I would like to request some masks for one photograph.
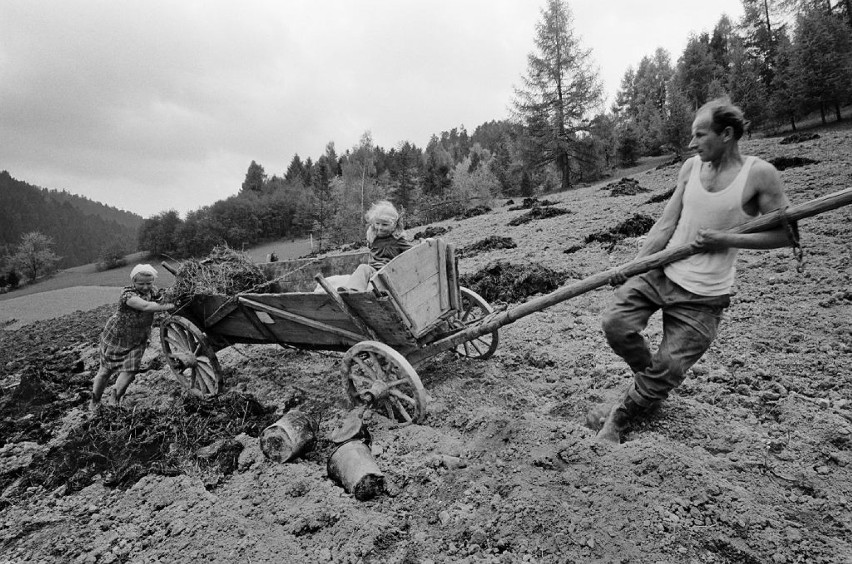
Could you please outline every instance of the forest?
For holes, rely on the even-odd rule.
[[[12,259],[26,234],[36,232],[52,240],[52,250],[57,256],[55,267],[62,268],[94,262],[107,250],[127,254],[136,248],[138,231],[143,222],[143,218],[135,214],[114,208],[65,192],[36,187],[14,178],[5,170],[0,175],[0,275],[4,276],[12,267]]]
[[[709,100],[725,95],[744,110],[752,130],[770,134],[785,127],[795,130],[800,119],[816,113],[823,123],[842,119],[844,109],[852,100],[852,0],[743,0],[744,16],[736,23],[723,15],[710,33],[692,34],[675,63],[663,48],[645,56],[625,73],[613,104],[602,109],[603,92],[591,51],[582,47],[573,26],[569,2],[548,0],[541,11],[541,23],[536,30],[536,52],[530,54],[527,73],[514,95],[512,118],[480,124],[470,133],[462,126],[433,135],[424,148],[405,140],[389,150],[375,145],[366,131],[357,145],[339,154],[333,141],[317,159],[294,155],[285,171],[268,174],[262,164],[252,161],[237,195],[190,212],[182,219],[176,211],[166,211],[147,219],[139,232],[139,248],[176,257],[199,255],[222,243],[236,247],[279,238],[312,235],[321,250],[362,240],[364,208],[377,199],[389,199],[402,209],[409,227],[462,214],[469,208],[488,206],[492,200],[563,190],[605,177],[614,167],[633,165],[642,155],[683,154],[689,143],[693,112]]]

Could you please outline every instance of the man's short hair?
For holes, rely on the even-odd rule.
[[[722,97],[709,101],[700,108],[697,113],[706,111],[710,113],[711,117],[711,129],[717,134],[721,134],[727,126],[733,129],[734,137],[737,141],[741,138],[745,129],[745,119],[742,110],[731,103],[730,99],[726,97]]]

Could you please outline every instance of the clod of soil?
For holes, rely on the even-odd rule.
[[[510,249],[518,247],[511,237],[490,236],[486,238],[464,247],[457,252],[458,257],[472,256],[482,252],[499,249]]]
[[[821,137],[815,133],[811,133],[797,132],[783,138],[779,143],[783,145],[788,144],[799,143],[811,140],[819,139]]]
[[[587,236],[585,240],[586,243],[597,241],[607,246],[607,250],[612,250],[619,241],[629,237],[637,237],[643,235],[648,232],[655,222],[653,218],[649,216],[641,214],[635,214],[634,216],[620,223],[615,227],[609,231],[594,233]]]
[[[563,273],[557,272],[537,263],[519,265],[510,263],[506,261],[496,261],[488,264],[484,269],[470,275],[464,275],[460,277],[460,284],[474,291],[488,301],[517,302],[537,293],[548,293],[561,286],[567,276]]]
[[[632,178],[622,178],[621,180],[607,184],[603,189],[607,189],[610,190],[610,195],[614,197],[619,196],[624,196],[635,195],[641,193],[648,192],[649,190],[640,186],[639,181]]]
[[[804,157],[775,157],[767,160],[772,164],[780,171],[790,168],[800,167],[819,163],[819,161]]]
[[[555,205],[555,203],[545,199],[543,200],[539,200],[533,197],[524,198],[520,205],[514,206],[508,208],[509,211],[515,211],[523,209],[530,209],[537,206],[550,206]],[[511,201],[507,203],[507,206],[510,202],[514,203]]]
[[[491,211],[490,207],[484,205],[480,205],[472,208],[466,209],[463,213],[456,217],[457,220],[467,219],[473,217],[487,213]]]
[[[533,207],[530,211],[517,217],[506,224],[510,226],[515,226],[524,224],[534,220],[544,219],[572,213],[571,211],[560,208],[552,207]]]
[[[451,227],[429,226],[424,229],[424,230],[417,233],[413,236],[413,239],[422,239],[438,237],[445,234],[452,229]]]
[[[562,252],[565,254],[572,254],[584,248],[584,245],[579,244],[575,244],[567,248]]]

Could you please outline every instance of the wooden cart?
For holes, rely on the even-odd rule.
[[[458,285],[457,265],[452,247],[439,239],[429,239],[391,261],[373,277],[375,291],[340,294],[326,282],[324,276],[353,271],[357,265],[368,260],[367,252],[317,259],[264,264],[270,281],[282,278],[274,294],[246,294],[235,297],[209,296],[194,302],[185,316],[170,316],[161,329],[162,345],[170,366],[183,385],[205,396],[218,393],[223,383],[215,351],[234,343],[281,343],[305,349],[346,350],[341,366],[343,384],[352,403],[369,405],[400,421],[419,422],[425,415],[425,391],[414,367],[442,352],[455,350],[458,354],[477,359],[490,358],[498,344],[498,329],[523,317],[608,284],[615,272],[631,277],[702,251],[691,243],[670,248],[564,286],[512,308],[497,312],[479,295]],[[826,212],[852,203],[852,187],[786,209],[766,214],[730,230],[734,233],[754,233]],[[318,281],[323,293],[311,292]]]
[[[353,404],[368,404],[397,421],[418,422],[425,416],[426,393],[414,366],[427,359],[422,356],[412,363],[408,358],[422,348],[471,326],[493,312],[491,306],[475,292],[459,286],[457,263],[452,246],[439,239],[428,239],[391,261],[374,275],[370,292],[338,292],[325,277],[354,271],[357,266],[370,260],[368,252],[260,264],[271,283],[264,293],[247,293],[236,296],[198,296],[177,315],[170,316],[161,324],[161,345],[171,370],[182,385],[192,392],[204,396],[216,395],[223,389],[223,377],[215,352],[236,343],[274,343],[310,350],[332,350],[345,352],[341,365],[343,385]],[[477,359],[489,358],[498,346],[497,329],[451,346],[458,354]]]

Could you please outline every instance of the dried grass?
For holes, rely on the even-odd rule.
[[[220,246],[213,249],[207,257],[201,260],[190,259],[182,263],[177,271],[174,284],[166,291],[166,300],[181,305],[189,303],[197,296],[221,295],[232,296],[247,292],[261,292],[271,285],[262,269],[254,263],[248,254],[225,246]]]

